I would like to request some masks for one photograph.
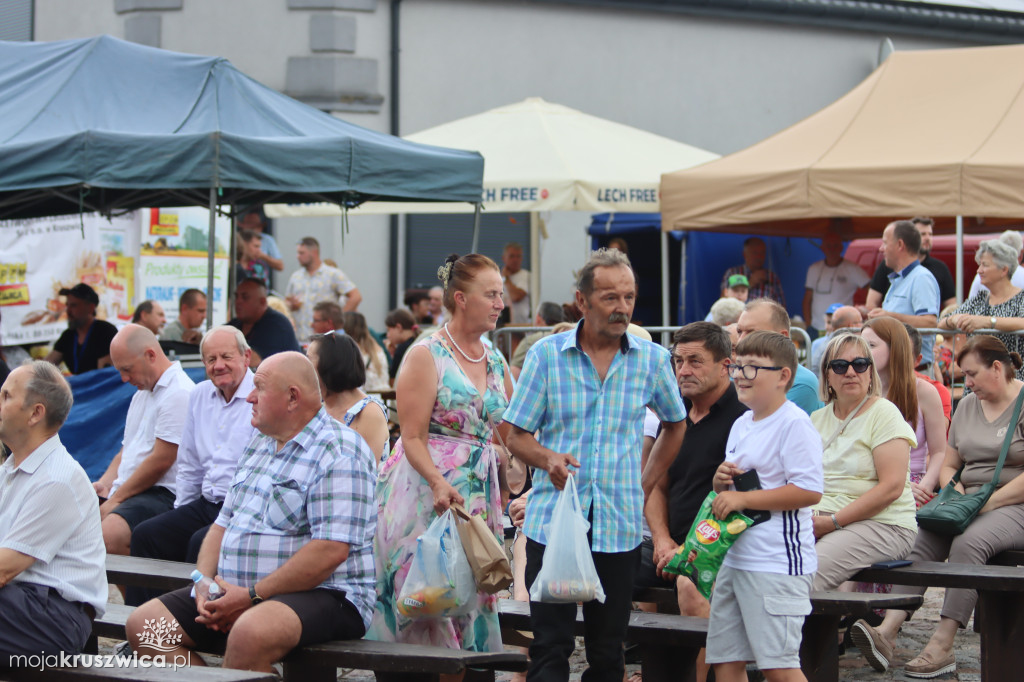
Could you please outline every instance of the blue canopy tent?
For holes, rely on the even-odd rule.
[[[661,260],[668,263],[668,283],[678,282],[678,286],[662,287],[663,292],[670,290],[669,299],[677,325],[704,319],[712,304],[719,298],[721,278],[725,270],[742,262],[743,241],[752,236],[760,236],[768,246],[768,267],[776,272],[782,280],[790,315],[800,314],[808,266],[824,257],[815,241],[803,238],[777,237],[697,231],[672,231]],[[616,236],[624,237],[630,248],[630,257],[640,278],[640,299],[637,306],[636,319],[646,323],[647,318],[660,320],[660,316],[651,316],[650,311],[656,304],[650,299],[658,288],[651,284],[656,280],[656,246],[661,228],[660,214],[606,214],[595,214],[588,230],[594,248],[605,245]]]
[[[201,205],[210,207],[210,252],[213,259],[214,215],[219,205],[241,206],[258,203],[326,201],[350,208],[368,201],[437,201],[478,203],[482,194],[483,158],[477,153],[422,145],[356,126],[278,93],[243,74],[225,59],[177,53],[101,36],[96,38],[40,43],[0,41],[0,217],[11,219],[94,211],[103,213],[157,206]]]
[[[434,201],[478,203],[482,195],[483,159],[478,153],[422,145],[359,127],[282,95],[247,77],[224,59],[176,53],[101,36],[96,38],[45,43],[0,42],[0,218],[13,219],[96,211],[107,215],[139,208],[199,205],[210,209],[208,288],[213,291],[214,220],[219,207],[271,202],[332,202],[348,208],[370,201]],[[105,371],[72,378],[77,404],[62,435],[68,447],[96,476],[118,449],[132,389],[121,385],[115,371]],[[209,307],[208,324],[212,324],[213,305]]]

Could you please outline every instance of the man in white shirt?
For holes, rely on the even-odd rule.
[[[108,553],[129,555],[131,532],[142,522],[171,509],[175,499],[175,463],[191,392],[195,385],[177,362],[169,362],[152,331],[131,323],[118,332],[111,343],[111,360],[123,380],[139,389],[133,397],[128,411],[122,448],[93,487],[103,500],[100,509],[104,541]]]
[[[198,384],[192,392],[177,457],[176,498],[173,509],[140,524],[131,535],[131,556],[192,563],[196,561],[207,530],[219,514],[238,461],[256,431],[251,424],[251,410],[246,400],[253,389],[253,372],[249,369],[250,349],[241,331],[234,327],[225,325],[212,328],[203,336],[200,351],[209,379]],[[124,598],[127,605],[138,606],[164,591],[129,587]]]
[[[18,657],[80,652],[91,633],[93,617],[103,613],[107,599],[104,546],[95,497],[84,469],[67,452],[57,434],[73,403],[71,389],[53,364],[39,361],[13,370],[0,390],[0,438],[12,451],[0,468],[0,634],[0,666],[19,666]]]
[[[304,237],[297,246],[297,260],[302,267],[291,274],[286,291],[286,302],[295,322],[296,336],[301,343],[307,341],[312,333],[313,306],[323,300],[338,302],[344,312],[355,311],[362,300],[362,296],[355,284],[339,269],[324,264],[321,260],[319,242],[313,237]]]
[[[849,306],[853,304],[854,292],[870,283],[870,277],[861,267],[842,257],[843,245],[841,237],[833,232],[827,232],[822,240],[821,248],[825,255],[823,260],[813,263],[808,269],[805,284],[805,293],[803,301],[803,314],[807,324],[817,330],[825,330],[825,311],[833,304],[838,303]]]
[[[530,272],[521,267],[523,258],[523,248],[519,243],[511,242],[505,245],[502,258],[503,266],[501,273],[504,281],[503,299],[506,307],[510,309],[509,318],[509,325],[529,325],[531,321],[531,310],[529,290]]]

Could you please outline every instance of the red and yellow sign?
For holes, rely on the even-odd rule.
[[[149,235],[164,236],[171,236],[176,237],[180,235],[179,224],[179,217],[177,213],[160,213],[160,209],[152,207],[149,231]]]
[[[26,283],[27,263],[0,263],[0,306],[26,305],[30,303],[28,283]]]

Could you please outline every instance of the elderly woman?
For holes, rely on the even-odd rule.
[[[366,395],[361,389],[366,380],[366,373],[359,347],[350,336],[333,333],[313,336],[306,353],[317,372],[325,409],[333,418],[351,428],[361,435],[375,456],[378,463],[387,457],[389,442],[388,412],[385,405],[376,397]]]
[[[988,334],[973,337],[958,353],[957,360],[965,375],[965,383],[973,392],[963,398],[953,416],[945,458],[940,473],[940,483],[944,485],[962,468],[960,481],[966,493],[974,492],[991,481],[1007,431],[1011,430],[1013,435],[997,489],[964,533],[957,536],[942,535],[925,530],[920,531],[908,559],[984,565],[990,557],[1004,550],[1024,548],[1024,475],[1024,422],[1020,417],[1012,421],[1014,403],[1024,384],[1014,376],[1022,364],[1019,354],[1009,352],[999,340]],[[923,651],[904,666],[906,677],[927,678],[954,671],[957,665],[952,650],[957,627],[966,627],[978,597],[974,590],[948,588],[945,593],[939,624]],[[852,628],[852,637],[875,671],[885,671],[892,661],[895,637],[909,613],[898,610],[888,612],[877,630],[863,621],[857,621]],[[926,587],[901,589],[923,593]]]
[[[957,330],[967,333],[972,333],[979,329],[996,329],[1006,332],[1024,330],[1024,291],[1012,284],[1011,279],[1018,266],[1018,253],[1011,247],[997,239],[982,241],[975,256],[978,267],[978,277],[989,291],[981,291],[938,322],[938,328]],[[996,336],[1009,351],[1024,355],[1024,336],[1001,334]],[[1017,369],[1017,379],[1024,379],[1024,369]]]
[[[395,388],[402,435],[381,470],[376,491],[379,513],[374,547],[378,598],[368,638],[482,651],[503,651],[495,596],[480,592],[474,609],[467,615],[449,618],[410,619],[399,612],[396,603],[407,576],[419,535],[454,502],[462,504],[470,514],[481,514],[500,543],[502,535],[502,492],[499,485],[499,455],[492,442],[494,426],[500,424],[512,390],[510,376],[500,354],[484,345],[482,335],[494,329],[504,305],[502,301],[503,282],[499,267],[487,256],[472,254],[459,258],[451,256],[439,272],[449,319],[441,328],[409,349]]]
[[[912,548],[917,531],[914,500],[908,477],[910,449],[917,444],[915,435],[896,405],[880,395],[881,384],[867,341],[855,334],[844,332],[833,337],[826,348],[821,367],[821,396],[827,405],[811,414],[811,419],[823,442],[824,494],[815,509],[814,526],[818,564],[813,590],[828,590],[837,588],[860,570],[878,561],[903,558]]]

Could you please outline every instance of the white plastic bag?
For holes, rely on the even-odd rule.
[[[556,502],[551,521],[547,529],[547,544],[544,551],[541,569],[530,589],[530,601],[554,603],[574,603],[595,600],[604,603],[606,597],[595,567],[587,537],[589,526],[581,511],[574,475],[570,475]]]
[[[473,573],[463,548],[451,510],[447,510],[433,522],[418,539],[411,566],[397,601],[397,607],[400,613],[410,618],[450,617],[467,614],[475,605],[477,600],[476,586]]]

